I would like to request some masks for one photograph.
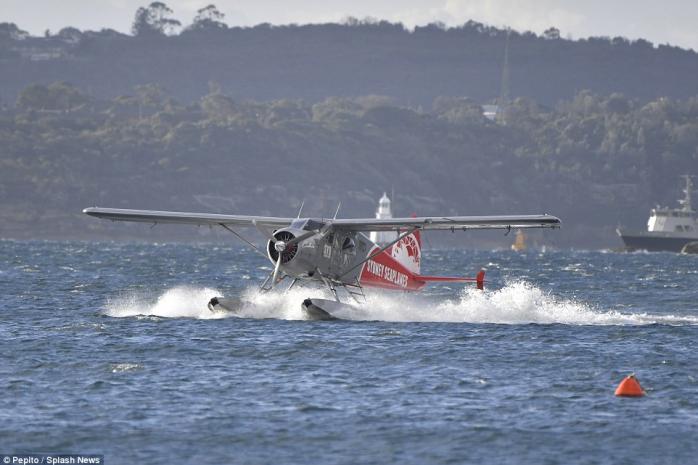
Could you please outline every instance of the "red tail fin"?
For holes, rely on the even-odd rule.
[[[418,230],[403,238],[386,251],[392,258],[398,262],[414,275],[419,275],[421,268],[421,240]]]
[[[478,273],[476,277],[476,283],[477,289],[482,290],[484,290],[484,284],[485,272],[482,268]]]
[[[412,234],[415,238],[419,246],[420,250],[421,250],[422,245],[421,236],[421,231],[418,229]],[[414,218],[416,218],[416,213],[412,213],[411,217]]]

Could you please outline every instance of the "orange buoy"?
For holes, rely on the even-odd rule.
[[[641,397],[645,395],[645,392],[642,388],[639,382],[634,374],[630,374],[621,381],[615,392],[615,396],[628,397]]]

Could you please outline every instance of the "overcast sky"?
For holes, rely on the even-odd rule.
[[[410,27],[440,20],[448,25],[459,25],[471,19],[495,26],[508,25],[518,30],[530,30],[539,33],[551,26],[559,27],[563,36],[581,37],[594,36],[623,36],[633,39],[641,37],[656,43],[668,43],[698,50],[698,0],[354,0],[350,1],[328,0],[166,0],[167,4],[174,10],[174,17],[186,25],[200,8],[213,2],[226,16],[228,25],[252,25],[264,22],[276,24],[319,22],[336,22],[347,16],[363,17],[367,16],[401,22]],[[124,32],[129,32],[135,9],[148,4],[150,0],[0,0],[0,22],[14,22],[34,35],[42,34],[47,28],[54,32],[66,26],[88,29],[112,28]]]

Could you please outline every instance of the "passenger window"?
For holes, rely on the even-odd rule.
[[[344,241],[342,246],[342,250],[345,251],[353,250],[355,246],[355,242],[354,241],[351,237],[347,237]]]

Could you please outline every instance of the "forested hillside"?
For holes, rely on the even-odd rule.
[[[438,96],[466,96],[484,104],[500,95],[505,46],[509,34],[509,95],[527,97],[551,106],[585,88],[602,95],[618,92],[645,102],[661,97],[684,98],[697,94],[698,56],[692,51],[642,40],[602,37],[569,40],[554,27],[541,36],[527,31],[507,31],[471,21],[456,28],[435,24],[408,29],[399,24],[384,21],[348,19],[342,24],[284,25],[261,24],[254,27],[228,27],[214,5],[201,10],[193,24],[181,25],[166,5],[157,2],[136,12],[132,34],[128,35],[111,30],[81,31],[71,27],[40,37],[30,37],[19,25],[0,23],[0,101],[11,105],[27,83],[70,82],[97,98],[112,98],[131,92],[135,86],[156,83],[182,102],[194,102],[208,93],[210,83],[214,83],[235,100],[301,99],[313,103],[335,96],[350,97],[375,94],[393,97],[399,104],[428,106]]]
[[[658,99],[647,102],[618,94],[604,95],[583,91],[550,107],[522,97],[514,100],[499,123],[484,118],[479,103],[467,98],[440,97],[427,106],[406,106],[386,97],[327,98],[317,101],[286,99],[263,102],[237,99],[213,85],[202,98],[185,103],[156,85],[139,86],[126,95],[108,99],[92,97],[87,89],[58,83],[25,87],[16,102],[0,110],[0,237],[106,237],[111,231],[145,233],[145,225],[132,229],[84,217],[79,211],[91,205],[121,207],[286,215],[294,215],[303,198],[307,215],[331,215],[340,199],[344,216],[371,216],[380,193],[396,188],[396,214],[454,214],[553,213],[564,219],[564,231],[546,234],[546,239],[559,246],[617,246],[613,231],[618,222],[642,228],[650,207],[659,202],[672,205],[678,196],[678,174],[698,172],[698,99]]]

